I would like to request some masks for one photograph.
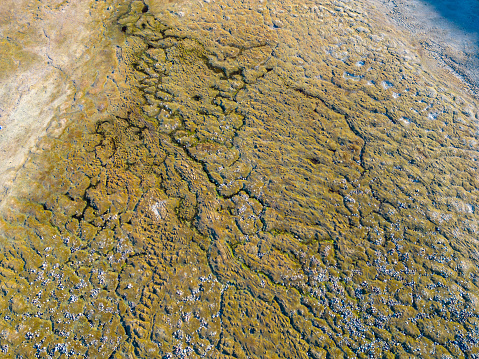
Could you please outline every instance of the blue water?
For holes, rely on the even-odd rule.
[[[466,32],[473,34],[479,34],[479,0],[422,0],[430,5],[444,18],[452,23],[458,28]]]

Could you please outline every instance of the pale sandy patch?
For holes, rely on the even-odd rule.
[[[86,110],[81,103],[89,92],[107,86],[116,87],[117,83],[108,82],[105,78],[117,66],[116,49],[112,44],[114,34],[116,16],[122,9],[115,0],[97,2],[93,0],[49,1],[40,3],[32,0],[5,0],[0,7],[0,198],[1,202],[13,188],[20,169],[28,158],[30,153],[42,137],[46,135],[49,127],[55,127],[55,134],[59,135],[68,121],[64,120],[66,114]],[[108,107],[108,100],[100,96],[96,101],[103,111]],[[55,117],[62,116],[63,120],[54,121]]]

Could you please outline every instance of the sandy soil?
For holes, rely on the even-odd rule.
[[[49,1],[40,5],[34,0],[6,0],[0,6],[0,195],[0,202],[11,189],[17,173],[40,138],[50,130],[50,135],[58,134],[62,131],[69,113],[81,110],[80,101],[85,90],[99,82],[97,69],[84,66],[89,62],[99,60],[105,68],[115,66],[114,47],[105,45],[112,35],[106,33],[107,24],[115,18],[114,11],[120,11],[119,6],[113,6],[114,1],[101,2],[76,0],[70,1]]]

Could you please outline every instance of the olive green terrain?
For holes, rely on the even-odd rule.
[[[127,40],[117,55],[132,89],[109,113],[95,111],[95,92],[82,113],[74,114],[64,132],[46,137],[23,171],[22,190],[10,198],[1,221],[0,346],[3,358],[110,358],[368,358],[479,358],[478,219],[478,134],[476,105],[451,75],[430,71],[407,43],[376,26],[359,2],[261,1],[219,0],[170,4],[134,1],[117,23]]]

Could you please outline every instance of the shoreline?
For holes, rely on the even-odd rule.
[[[479,34],[462,30],[451,21],[445,18],[431,5],[419,0],[396,0],[392,1],[376,0],[367,0],[366,5],[373,9],[376,19],[382,18],[390,23],[388,27],[392,26],[404,33],[409,33],[408,40],[415,46],[419,53],[426,54],[429,59],[424,59],[428,64],[451,73],[464,84],[463,90],[479,100]],[[436,62],[435,66],[431,63],[431,59]]]

